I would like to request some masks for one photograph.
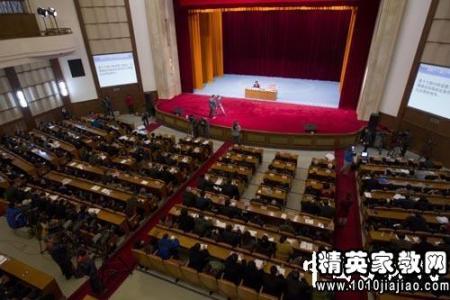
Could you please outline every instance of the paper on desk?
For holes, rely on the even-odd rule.
[[[187,157],[183,157],[182,162],[184,163],[188,163],[189,161]]]
[[[364,192],[365,199],[366,198],[372,198],[372,194],[369,192]]]
[[[400,194],[396,194],[391,198],[396,199],[405,199],[406,197]]]
[[[300,244],[300,248],[302,248],[306,250],[311,251],[313,250],[313,244],[308,242],[302,241]]]
[[[314,220],[309,218],[305,218],[305,222],[306,224],[313,225],[314,224]]]
[[[268,239],[270,242],[274,242],[274,238],[273,237],[269,237]]]
[[[101,187],[97,185],[95,185],[90,188],[90,189],[96,191],[100,190]]]
[[[26,187],[24,190],[24,192],[27,192],[31,190],[31,188],[30,187]]]
[[[120,162],[120,163],[125,164],[127,163],[127,159],[122,159]]]
[[[65,185],[69,184],[72,180],[68,178],[64,178],[62,181],[62,184]]]
[[[281,216],[282,219],[286,219],[287,217],[286,213],[282,213]]]
[[[218,220],[217,219],[216,225],[221,228],[226,228],[226,223],[222,222]]]
[[[206,244],[200,244],[200,249],[202,250],[206,250],[208,247],[208,245]]]
[[[285,276],[285,269],[279,266],[276,266],[278,271],[281,275]]]
[[[110,195],[112,191],[108,189],[104,188],[100,191],[103,193],[107,195]]]
[[[7,261],[8,259],[8,258],[2,255],[0,255],[0,265],[1,265]]]
[[[217,185],[222,185],[223,181],[223,178],[218,178],[215,183]]]
[[[239,231],[244,232],[245,228],[245,226],[239,224],[235,224],[233,227],[233,230],[241,230]]]
[[[237,206],[236,205],[236,202],[230,202],[230,206],[233,207]]]
[[[248,230],[251,236],[254,237],[257,235],[257,231],[252,230]]]
[[[93,214],[97,215],[101,210],[97,208],[88,208],[88,210],[87,210],[89,214]]]
[[[58,195],[50,195],[49,198],[54,201],[56,201],[58,199]]]
[[[443,216],[437,216],[436,219],[438,223],[443,224],[447,224],[449,221],[447,217]]]
[[[142,179],[141,184],[146,185],[150,182],[147,182],[149,181],[143,180]]]

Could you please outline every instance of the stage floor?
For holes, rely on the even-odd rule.
[[[246,75],[241,75],[225,74],[224,76],[215,78],[213,82],[206,84],[203,89],[198,89],[194,90],[194,94],[207,95],[221,95],[225,97],[241,98],[245,98],[245,88],[251,87],[256,79],[259,81],[262,89],[271,85],[275,85],[278,91],[278,97],[277,102],[298,104],[337,108],[339,104],[340,95],[339,94],[339,82],[290,78],[273,77]]]
[[[169,100],[160,100],[156,108],[163,112],[174,114],[175,110],[181,111],[183,116],[193,115],[197,118],[201,117],[205,117],[211,124],[230,127],[233,121],[237,120],[241,124],[242,128],[248,130],[287,133],[304,133],[304,125],[311,123],[316,124],[318,133],[352,133],[362,128],[366,123],[358,120],[357,121],[356,112],[352,110],[338,109],[304,105],[300,105],[268,101],[262,101],[238,98],[223,98],[222,102],[226,115],[220,114],[213,118],[209,118],[208,96],[184,93]]]

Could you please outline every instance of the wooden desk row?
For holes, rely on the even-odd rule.
[[[214,184],[215,186],[222,187],[229,179],[212,173],[209,173],[205,174],[205,180],[209,181],[209,182]],[[243,181],[236,178],[232,178],[231,180],[231,184],[237,187],[238,190],[240,195],[242,195],[245,188],[245,184]]]
[[[264,184],[260,185],[256,193],[256,199],[266,199],[270,201],[274,201],[280,206],[285,206],[286,204],[288,192],[286,190],[280,189],[272,186],[262,185]]]
[[[96,136],[104,139],[108,141],[110,141],[112,137],[109,134],[109,133],[103,130],[95,128],[89,125],[83,124],[83,123],[72,120],[64,120],[63,123],[66,126],[78,129],[90,135]]]
[[[381,201],[385,201],[388,199],[392,200],[393,199],[395,195],[400,195],[405,196],[405,193],[398,193],[394,191],[374,190],[370,191],[372,192],[364,192],[364,198],[369,200]],[[413,193],[409,195],[411,198],[420,197],[424,197],[428,200],[429,204],[436,206],[450,206],[450,197],[440,196],[436,196],[424,194],[419,194]]]
[[[387,219],[395,221],[403,222],[409,217],[414,215],[414,213],[403,210],[395,209],[377,208],[372,209],[366,209],[366,213],[369,218]],[[441,224],[436,217],[445,216],[445,213],[440,212],[436,212],[437,214],[427,213],[422,213],[422,218],[423,216],[427,223],[434,225],[441,225]],[[438,215],[440,213],[443,215]]]
[[[53,295],[55,299],[62,299],[63,295],[56,281],[53,277],[30,266],[10,256],[5,255],[0,253],[0,256],[7,259],[0,263],[0,270],[21,281],[28,285],[32,286],[38,290],[44,295]]]
[[[307,226],[319,230],[325,230],[330,232],[334,232],[334,222],[329,219],[298,212],[298,213],[291,210],[280,211],[280,210],[275,211],[268,209],[268,207],[263,205],[247,204],[242,201],[235,200],[223,195],[210,192],[206,192],[205,197],[211,200],[213,204],[220,206],[224,206],[226,200],[229,199],[230,205],[236,207],[244,212],[248,212],[259,215],[264,218],[270,219],[278,223],[281,223],[285,221],[289,221],[296,225]],[[197,190],[193,190],[198,194],[201,193]]]
[[[244,178],[246,182],[248,182],[253,174],[252,170],[248,168],[231,164],[228,164],[220,162],[215,162],[211,167],[209,171],[214,171],[220,173],[224,173],[231,177],[236,176],[240,178]]]
[[[293,179],[290,175],[277,173],[278,172],[266,171],[264,174],[263,179],[263,183],[270,186],[272,185],[283,188],[289,191],[292,187]]]
[[[254,156],[258,158],[260,164],[262,161],[263,154],[263,150],[264,149],[260,148],[251,147],[243,145],[236,145],[235,143],[231,149],[232,152],[241,154],[246,155]]]
[[[90,173],[100,177],[101,176],[110,175],[119,180],[128,183],[138,186],[142,187],[147,188],[158,195],[159,197],[164,198],[167,196],[167,187],[165,183],[161,180],[145,177],[135,174],[132,175],[128,173],[120,171],[116,169],[110,169],[105,167],[97,166],[92,166],[91,164],[81,161],[73,160],[65,166],[76,170]]]
[[[279,160],[295,164],[297,167],[298,159],[298,154],[295,154],[287,152],[277,152],[275,155],[275,160]]]
[[[25,160],[19,156],[16,155],[10,152],[4,148],[5,147],[0,146],[0,155],[2,159],[10,160],[12,165],[16,167],[29,175],[33,177],[37,177],[37,171],[34,165]]]
[[[260,163],[260,162],[257,156],[240,154],[240,153],[231,152],[227,152],[224,156],[221,157],[219,161],[226,163],[230,163],[246,167],[250,167],[254,173],[258,167]]]
[[[296,168],[297,168],[296,164],[290,162],[286,162],[281,160],[276,160],[275,158],[269,166],[269,170],[275,170],[275,171],[283,174],[287,174],[293,177],[295,177],[296,173]]]
[[[275,262],[270,259],[268,260],[261,259],[261,257],[256,255],[244,253],[240,253],[230,246],[229,248],[200,238],[198,239],[187,234],[158,225],[149,231],[149,236],[159,240],[166,234],[178,240],[182,248],[189,249],[193,247],[197,243],[207,245],[207,249],[210,255],[215,258],[223,261],[233,253],[237,253],[241,258],[247,261],[254,260],[262,260],[264,263],[264,268],[265,272],[269,271],[271,266],[274,265],[278,266],[284,270],[285,276],[295,269],[299,271],[311,285],[311,274],[302,272],[300,267],[289,263],[283,265],[278,262]]]
[[[240,230],[242,234],[245,231],[249,231],[252,236],[260,240],[263,236],[267,236],[270,241],[276,244],[278,243],[281,236],[281,234],[266,230],[260,227],[241,223],[237,223],[232,220],[221,218],[220,216],[216,216],[210,212],[203,212],[205,219],[211,221],[212,225],[217,228],[224,229],[227,225],[231,225],[234,230]],[[296,238],[288,237],[287,240],[295,250],[305,253],[310,254],[315,251],[318,251],[319,246],[311,242],[303,240]],[[178,217],[183,206],[181,205],[175,205],[169,212],[169,214],[175,217]],[[199,213],[198,210],[190,208],[186,208],[190,216],[194,217],[194,219],[199,217]]]
[[[48,124],[46,128],[50,134],[51,135],[53,136],[61,132],[66,135],[72,139],[77,140],[84,144],[86,146],[90,148],[95,148],[96,146],[96,141],[95,141],[90,137],[84,135],[80,135],[79,133],[73,131],[68,128],[55,124]]]
[[[79,158],[79,154],[77,149],[76,149],[74,145],[71,144],[61,140],[55,137],[41,131],[37,129],[34,129],[28,133],[32,135],[39,138],[49,140],[49,139],[53,140],[57,142],[57,146],[55,148],[60,149],[71,154],[74,158]]]
[[[397,233],[392,231],[374,230],[370,230],[368,233],[368,237],[371,242],[388,243],[392,242],[394,240],[398,240],[398,238]],[[426,238],[429,243],[435,246],[437,246],[444,242],[443,238],[442,237],[432,236],[427,236]],[[405,240],[413,244],[415,244],[419,243],[420,239],[421,238],[417,235],[411,234],[405,234]]]

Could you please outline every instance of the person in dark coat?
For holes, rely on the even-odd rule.
[[[197,242],[194,246],[189,249],[189,260],[188,267],[192,268],[198,271],[199,272],[201,272],[208,262],[209,256],[209,252],[205,249],[201,249],[201,245]]]
[[[286,279],[285,283],[285,287],[283,295],[283,299],[288,300],[296,300],[300,299],[305,300],[311,299],[312,293],[311,289],[306,280],[303,278],[300,279],[299,272],[295,270],[290,272]]]
[[[279,274],[277,267],[273,265],[270,269],[270,273],[269,274],[265,273],[263,277],[262,284],[263,282],[263,292],[271,295],[276,297],[280,297],[282,292],[285,288],[285,280],[283,276],[284,275]]]
[[[48,253],[49,253],[53,260],[57,263],[66,279],[70,279],[74,274],[74,268],[66,246],[60,242],[59,242],[53,238],[49,238],[46,245]]]
[[[182,208],[180,215],[178,218],[178,228],[186,232],[189,232],[193,230],[195,223],[194,218],[188,214],[188,212],[186,208]]]
[[[238,256],[236,253],[232,253],[225,261],[225,265],[224,274],[223,278],[236,284],[237,286],[240,282],[242,277],[242,267],[240,263],[238,261]]]
[[[264,274],[263,270],[257,268],[255,262],[253,261],[249,261],[245,267],[243,273],[243,285],[250,288],[255,289],[253,290],[259,291],[261,287],[262,283],[262,279]]]
[[[84,276],[88,276],[90,285],[93,292],[98,295],[102,293],[104,288],[103,284],[97,270],[97,268],[93,260],[89,256],[86,250],[80,249],[77,255],[77,265],[76,274],[80,277]]]

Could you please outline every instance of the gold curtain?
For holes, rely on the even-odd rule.
[[[221,76],[224,74],[223,67],[223,54],[222,31],[222,16],[220,11],[213,11],[215,12],[205,13],[194,12],[189,15],[189,25],[191,52],[193,79],[193,85],[194,89],[202,88],[204,84],[213,80],[217,76]]]
[[[189,15],[189,19],[188,20],[190,37],[191,55],[193,79],[193,85],[194,89],[201,88],[203,87],[203,81],[202,60],[201,45],[200,22],[200,13],[194,13]]]

